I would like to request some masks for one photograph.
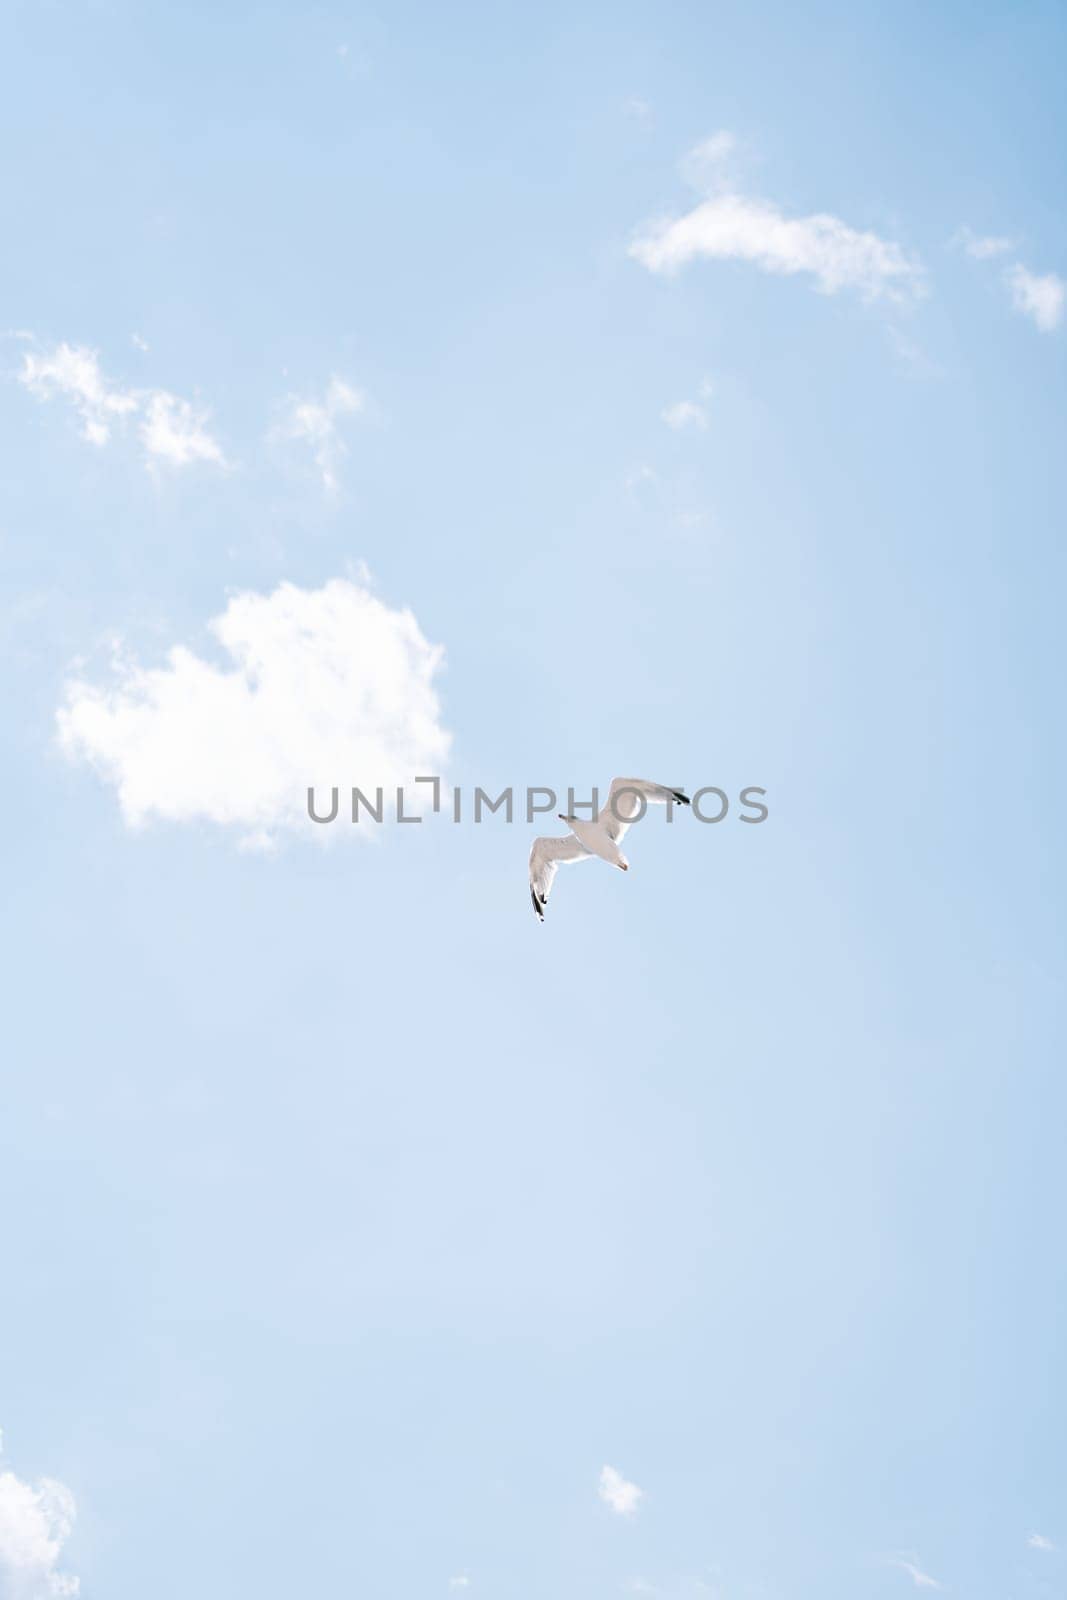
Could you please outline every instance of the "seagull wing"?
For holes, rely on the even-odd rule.
[[[572,833],[562,837],[540,836],[533,841],[529,861],[529,874],[531,897],[535,913],[542,922],[551,886],[560,865],[590,858],[591,854]]]
[[[596,825],[603,830],[609,839],[616,843],[624,836],[631,823],[642,815],[647,803],[676,803],[688,805],[689,800],[680,789],[661,786],[644,780],[618,777],[612,780],[607,804],[599,811]]]

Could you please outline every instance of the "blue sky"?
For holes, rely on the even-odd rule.
[[[224,1599],[238,1594],[780,1600],[935,1592],[1000,1600],[1059,1594],[1065,1579],[1062,926],[1064,357],[1063,10],[1055,5],[394,7],[60,4],[11,7],[3,24],[0,495],[7,903],[0,1190],[6,1222],[0,1291],[0,1598]],[[613,775],[769,792],[765,825],[651,816],[626,842],[633,871],[561,872],[543,928],[528,905],[526,823],[315,830],[300,817],[305,782],[387,784],[431,761],[460,789],[607,784]]]

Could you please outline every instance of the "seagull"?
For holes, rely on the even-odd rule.
[[[572,832],[566,837],[541,836],[534,840],[529,857],[529,874],[531,898],[535,914],[542,923],[548,896],[559,866],[596,856],[625,872],[630,865],[617,846],[632,822],[643,816],[648,803],[689,804],[689,800],[681,790],[629,778],[614,778],[611,784],[607,803],[599,812],[595,820],[584,820],[571,815],[559,814],[559,819],[567,823]]]

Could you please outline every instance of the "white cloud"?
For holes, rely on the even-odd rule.
[[[146,340],[139,334],[135,332],[131,335],[131,341],[137,349],[143,353],[147,353],[150,347]]]
[[[84,438],[99,446],[107,442],[113,422],[138,410],[140,401],[134,392],[122,390],[111,385],[102,374],[97,353],[85,347],[74,346],[61,342],[49,353],[25,352],[19,380],[41,400],[61,395],[72,403],[82,418]]]
[[[63,1546],[71,1532],[76,1512],[73,1496],[63,1483],[45,1477],[32,1484],[20,1479],[9,1469],[0,1472],[0,1600],[57,1600],[78,1595],[80,1581],[57,1570]]]
[[[1018,260],[1004,269],[1003,276],[1014,310],[1029,317],[1041,332],[1053,332],[1061,325],[1067,296],[1067,281],[1054,272],[1041,275],[1032,272]],[[1006,236],[977,236],[964,226],[954,238],[970,256],[979,260],[992,260],[1016,249],[1016,241]]]
[[[1038,1533],[1034,1532],[1028,1536],[1027,1543],[1028,1547],[1032,1549],[1044,1552],[1053,1552],[1056,1547],[1052,1540]]]
[[[195,411],[190,403],[164,391],[155,391],[146,398],[144,419],[140,431],[145,449],[149,456],[161,459],[172,465],[181,466],[196,461],[208,461],[225,465],[221,449],[205,427],[206,417],[204,413]]]
[[[691,427],[703,430],[707,428],[707,415],[705,409],[698,404],[688,401],[680,401],[662,410],[661,419],[670,427],[676,431]]]
[[[1015,263],[1005,275],[1015,309],[1031,318],[1040,331],[1051,332],[1058,328],[1062,320],[1067,289],[1064,279],[1053,273],[1040,276],[1032,273],[1020,263]]]
[[[640,123],[649,124],[652,118],[652,107],[650,103],[638,96],[634,96],[627,100],[624,106],[625,114]]]
[[[420,774],[441,773],[451,738],[441,724],[434,679],[442,664],[443,650],[427,641],[410,611],[391,609],[360,583],[335,578],[314,591],[283,583],[270,594],[238,593],[209,627],[229,661],[220,667],[181,644],[171,649],[164,667],[148,668],[117,652],[111,682],[102,687],[75,677],[57,717],[60,746],[73,759],[85,759],[116,789],[122,816],[134,828],[156,818],[180,823],[201,820],[239,829],[244,845],[270,846],[282,832],[299,831],[321,839],[362,834],[367,830],[344,826],[344,805],[333,827],[319,827],[307,819],[306,788],[315,785],[320,808],[329,804],[330,787],[391,790]]]
[[[203,460],[225,465],[221,449],[206,429],[207,414],[195,411],[190,403],[162,389],[124,389],[103,377],[97,352],[84,346],[73,346],[61,341],[51,352],[27,351],[18,378],[37,398],[45,400],[61,396],[74,406],[82,420],[84,438],[100,447],[109,441],[113,426],[136,416],[141,417],[140,436],[149,466],[159,459],[175,467]],[[147,350],[147,346],[134,335],[138,347]]]
[[[710,194],[688,213],[651,222],[631,245],[630,254],[653,273],[672,274],[697,258],[747,261],[772,274],[810,274],[819,290],[830,295],[849,288],[868,300],[883,298],[900,305],[912,302],[926,291],[922,266],[897,244],[869,231],[858,231],[827,212],[790,219],[772,202],[739,193],[725,168],[736,146],[732,135],[723,131],[695,148],[682,165],[689,180]]]
[[[331,379],[321,400],[291,398],[289,410],[280,430],[284,437],[305,441],[311,446],[325,489],[331,493],[338,488],[338,473],[340,461],[347,452],[339,434],[339,421],[342,417],[362,411],[366,403],[364,394],[336,375]]]
[[[470,1585],[470,1579],[465,1573],[449,1578],[449,1589],[457,1591],[467,1589]]]
[[[894,1558],[890,1563],[910,1577],[915,1587],[939,1591],[943,1589],[943,1585],[937,1580],[925,1572],[915,1563],[903,1558]]]
[[[615,1468],[605,1464],[600,1474],[598,1491],[600,1499],[616,1514],[625,1516],[630,1515],[636,1510],[644,1492],[635,1484],[626,1480]]]

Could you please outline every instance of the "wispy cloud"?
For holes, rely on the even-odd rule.
[[[1048,1553],[1055,1551],[1056,1547],[1053,1541],[1040,1533],[1032,1532],[1028,1537],[1026,1542],[1029,1548]]]
[[[666,407],[661,414],[662,420],[672,429],[678,431],[688,428],[703,430],[707,428],[707,413],[703,406],[691,401],[683,400]]]
[[[733,136],[724,130],[696,147],[682,165],[689,180],[708,193],[706,198],[686,213],[649,222],[632,244],[629,253],[652,273],[673,274],[696,259],[746,261],[769,273],[810,275],[819,291],[829,294],[852,289],[867,300],[883,299],[898,304],[911,304],[926,291],[922,265],[898,244],[869,231],[856,230],[828,212],[790,218],[774,202],[740,193],[728,166],[737,146]]]
[[[944,371],[928,354],[919,342],[905,334],[899,326],[889,321],[886,325],[887,337],[897,365],[903,371],[916,378],[929,379],[944,377]]]
[[[77,676],[67,684],[65,702],[57,715],[59,745],[71,759],[87,761],[115,788],[124,820],[133,828],[155,819],[177,822],[207,821],[237,830],[244,846],[270,847],[282,832],[301,831],[321,839],[339,830],[314,827],[306,818],[306,788],[356,783],[370,790],[403,784],[420,772],[441,772],[451,739],[443,727],[434,683],[444,652],[426,639],[410,611],[392,609],[362,584],[336,578],[314,591],[283,583],[270,594],[238,593],[209,627],[230,662],[218,667],[183,644],[173,647],[162,667],[146,668],[118,647],[114,652],[110,680],[100,686]]]
[[[369,62],[363,53],[358,50],[354,51],[348,42],[341,42],[336,49],[336,56],[347,76],[353,78],[365,76],[369,67]]]
[[[619,1471],[609,1465],[605,1465],[601,1470],[598,1489],[599,1497],[615,1514],[623,1516],[633,1515],[644,1493],[636,1484],[625,1479]]]
[[[460,1591],[465,1590],[470,1587],[470,1580],[466,1573],[450,1577],[448,1586],[451,1591]]]
[[[988,260],[1011,252],[1015,247],[1015,242],[1011,237],[996,235],[977,235],[969,228],[965,226],[958,230],[953,242],[957,243],[971,258],[978,260]]]
[[[49,351],[25,351],[18,380],[40,400],[65,399],[81,417],[83,438],[99,448],[109,443],[113,430],[138,417],[138,433],[148,466],[163,462],[171,466],[184,466],[199,460],[225,465],[222,449],[208,430],[208,413],[164,389],[126,388],[109,380],[102,371],[98,353],[90,348],[61,342]]]
[[[916,1563],[905,1558],[896,1557],[891,1559],[890,1564],[906,1574],[911,1580],[916,1588],[940,1591],[944,1588],[943,1584],[920,1568]]]
[[[646,463],[640,463],[628,472],[624,480],[624,488],[627,495],[637,497],[642,490],[658,482],[656,471]]]
[[[0,1472],[0,1594],[15,1600],[65,1600],[79,1593],[79,1580],[58,1570],[62,1548],[71,1533],[76,1513],[75,1502],[68,1488],[54,1479],[44,1478],[32,1483],[20,1479],[9,1469]]]
[[[1067,282],[1055,273],[1040,275],[1034,274],[1021,263],[1015,263],[1005,274],[1014,309],[1032,320],[1041,332],[1053,332],[1061,325],[1067,295]]]
[[[739,188],[736,171],[740,148],[738,138],[728,130],[721,130],[699,142],[684,154],[679,164],[682,179],[697,192],[724,193]]]
[[[288,408],[280,428],[274,432],[288,439],[306,442],[310,447],[324,487],[328,493],[337,490],[340,463],[347,451],[340,434],[341,419],[363,411],[366,404],[365,394],[343,379],[334,374],[321,398],[290,397]]]

